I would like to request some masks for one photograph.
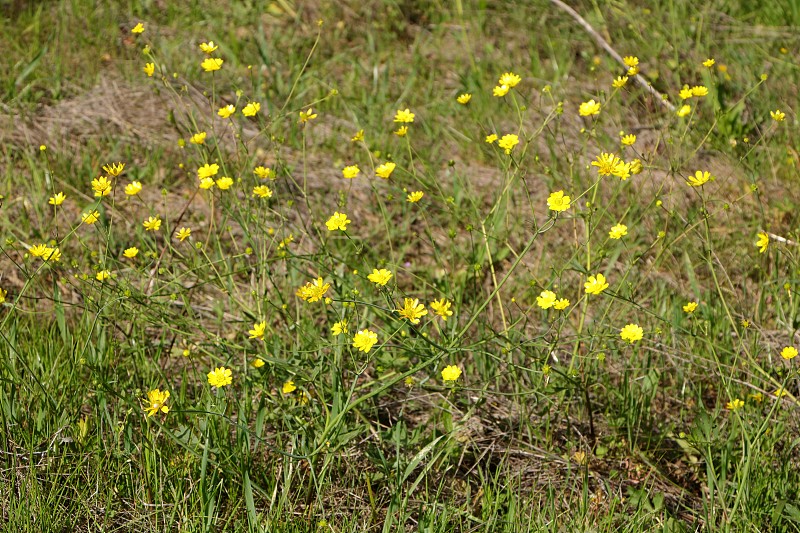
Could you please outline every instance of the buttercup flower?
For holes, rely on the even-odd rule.
[[[565,195],[563,191],[557,191],[550,194],[547,200],[547,203],[550,210],[558,212],[562,212],[568,210],[570,207],[570,196]]]
[[[205,143],[206,137],[207,136],[206,132],[199,132],[195,134],[190,138],[190,142],[194,144],[200,145]]]
[[[41,244],[34,245],[29,248],[29,253],[34,257],[42,257],[45,253],[47,249],[47,245],[43,243]]]
[[[610,239],[620,239],[628,233],[627,231],[628,229],[626,225],[622,224],[617,224],[610,229],[609,234]]]
[[[305,301],[313,303],[322,299],[330,287],[330,283],[324,283],[322,276],[311,282],[309,282],[305,285],[301,287],[296,291],[296,295]]]
[[[735,411],[740,409],[744,407],[744,403],[740,398],[739,400],[738,398],[731,401],[727,402],[726,407],[728,410]]]
[[[65,200],[66,199],[66,195],[62,192],[58,192],[53,196],[49,198],[48,202],[50,205],[57,206],[61,205]]]
[[[612,175],[616,166],[622,161],[613,154],[604,152],[599,154],[591,164],[591,165],[597,167],[599,176]]]
[[[609,285],[606,281],[606,279],[603,274],[598,273],[596,276],[589,276],[586,283],[584,285],[586,292],[590,294],[598,295],[608,288]]]
[[[214,187],[215,183],[214,179],[210,177],[200,178],[199,187],[202,189],[206,190],[210,189]]]
[[[140,34],[144,32],[144,25],[140,22],[139,22],[131,29],[131,33],[136,34]]]
[[[348,219],[345,213],[336,212],[327,220],[326,225],[329,231],[333,231],[337,230],[346,231],[346,227],[352,221]]]
[[[639,61],[638,57],[634,56],[624,56],[623,61],[624,65],[630,68],[636,67],[639,65]]]
[[[124,189],[125,194],[129,196],[134,196],[138,194],[142,190],[142,186],[141,182],[137,181],[133,181],[126,185]]]
[[[394,122],[399,123],[413,123],[415,118],[415,114],[411,112],[407,107],[405,110],[398,110],[394,118]]]
[[[465,105],[469,103],[472,97],[472,95],[468,93],[466,93],[459,95],[456,100],[460,104]]]
[[[7,290],[0,288],[0,304],[5,303],[7,294]]]
[[[635,324],[628,324],[624,326],[620,332],[620,337],[624,340],[628,341],[632,344],[637,341],[643,339],[643,329],[639,326]]]
[[[496,97],[501,97],[505,96],[508,92],[509,90],[509,86],[507,85],[500,85],[493,88],[493,95]]]
[[[207,374],[208,382],[212,387],[216,387],[220,388],[232,384],[232,370],[224,367],[215,368],[215,369]]]
[[[643,169],[641,160],[637,158],[637,159],[632,160],[630,163],[630,167],[629,169],[631,174],[634,175],[641,173]]]
[[[282,394],[287,395],[295,391],[296,390],[296,386],[293,380],[287,380],[282,386],[281,390]]]
[[[138,248],[134,247],[126,248],[123,252],[124,257],[131,259],[136,257],[137,256],[139,252]]]
[[[225,176],[222,177],[216,180],[216,185],[222,190],[226,190],[230,188],[233,184],[234,182],[232,178]]]
[[[570,304],[569,300],[565,298],[560,298],[554,302],[553,307],[557,310],[563,310],[567,308]]]
[[[630,169],[631,165],[619,159],[612,170],[612,175],[619,177],[623,181],[627,180],[631,174]]]
[[[261,179],[276,179],[276,172],[270,168],[262,166],[259,166],[254,169],[254,174]]]
[[[691,106],[687,104],[688,105],[684,105],[676,112],[677,116],[681,117],[681,118],[685,117],[689,115],[691,111]]]
[[[377,176],[381,178],[388,179],[396,167],[396,164],[392,162],[386,162],[376,167],[375,171]]]
[[[155,67],[154,63],[146,63],[143,68],[143,71],[148,77],[152,77],[154,73],[155,69]]]
[[[229,104],[224,106],[219,109],[217,113],[220,117],[224,118],[228,118],[236,112],[236,108],[233,104]]]
[[[453,365],[449,365],[444,368],[441,372],[442,380],[446,382],[454,382],[460,377],[462,373],[461,369],[457,366]]]
[[[92,180],[91,185],[94,192],[94,197],[101,197],[109,195],[112,189],[112,186],[110,180],[104,176],[100,176],[99,178]]]
[[[417,324],[420,322],[420,318],[428,314],[428,312],[424,305],[419,303],[419,299],[404,298],[404,303],[402,308],[396,310],[402,318],[408,319],[413,324]]]
[[[593,99],[589,101],[581,103],[579,107],[579,112],[580,116],[591,116],[600,114],[601,107],[600,103],[596,102]]]
[[[368,329],[364,329],[356,333],[353,339],[353,346],[359,350],[368,353],[377,342],[377,334]]]
[[[205,163],[202,167],[198,168],[197,172],[198,178],[202,180],[202,179],[215,176],[219,170],[219,164],[211,164]]]
[[[693,87],[692,88],[692,96],[696,97],[700,97],[705,96],[708,94],[708,88],[704,86],[695,86]]]
[[[263,321],[259,323],[254,323],[252,330],[248,330],[249,339],[255,339],[264,340],[264,338],[266,327],[266,323],[267,322]]]
[[[265,364],[264,360],[259,358],[256,358],[251,364],[253,367],[257,369],[263,367]]]
[[[451,316],[453,315],[453,311],[451,309],[451,302],[447,301],[446,299],[442,298],[442,299],[433,301],[429,304],[433,311],[445,321]]]
[[[157,216],[155,217],[151,216],[142,223],[146,231],[159,231],[161,224],[161,219]]]
[[[689,176],[686,183],[690,186],[695,187],[699,187],[703,185],[708,182],[712,178],[709,172],[705,172],[698,170],[693,176]]]
[[[679,97],[683,100],[689,99],[690,98],[694,95],[692,91],[688,85],[684,85],[679,93]]]
[[[112,273],[108,270],[100,270],[102,271],[98,271],[95,277],[96,280],[102,282],[110,278]]]
[[[160,412],[168,413],[170,409],[166,404],[166,402],[170,396],[170,392],[165,390],[164,392],[157,388],[147,393],[147,397],[143,399],[143,408],[149,418]]]
[[[786,114],[779,110],[774,110],[776,111],[770,111],[770,115],[773,120],[777,122],[781,122],[784,121]]]
[[[686,304],[682,307],[682,308],[685,313],[690,314],[694,312],[697,308],[698,307],[698,303],[693,301]]]
[[[490,144],[493,144],[496,140],[497,142],[498,136],[495,134],[491,134],[487,136],[486,135],[485,142],[486,142]]]
[[[407,202],[414,203],[419,202],[424,195],[425,194],[421,191],[416,191],[409,193],[407,196]]]
[[[759,253],[763,253],[767,250],[769,243],[770,239],[768,234],[764,232],[759,232],[757,235],[758,239],[755,246],[759,247]]]
[[[545,310],[553,307],[555,303],[557,298],[555,293],[549,290],[543,290],[540,294],[536,299],[538,306]]]
[[[780,354],[782,358],[788,360],[792,359],[798,355],[798,350],[792,346],[788,346],[783,348]]]
[[[216,45],[213,41],[209,41],[208,43],[204,42],[199,44],[201,51],[207,54],[211,54],[212,53],[218,49],[218,45]]]
[[[181,243],[191,235],[191,229],[186,227],[183,227],[179,229],[180,230],[176,233],[176,237]]]
[[[262,198],[272,198],[273,192],[268,186],[264,185],[257,185],[259,186],[254,186],[253,191],[253,195]]]
[[[715,60],[712,58],[710,58],[702,62],[703,66],[710,68],[711,67],[715,64]]]
[[[352,137],[351,138],[351,142],[356,142],[363,141],[364,139],[364,131],[365,130],[361,129]]]
[[[318,115],[317,114],[312,112],[312,108],[310,108],[306,111],[300,111],[299,114],[300,119],[299,120],[300,123],[306,123],[311,120],[315,119]]]
[[[392,133],[400,137],[406,136],[408,132],[408,127],[406,126],[402,126]]]
[[[519,143],[519,139],[517,135],[513,134],[507,134],[502,137],[498,143],[498,146],[503,149],[504,149],[506,154],[509,155],[514,147]]]
[[[359,166],[355,165],[350,165],[342,168],[342,174],[344,178],[351,179],[357,177],[360,172]]]
[[[347,320],[344,319],[338,322],[335,322],[331,328],[331,332],[333,336],[337,336],[344,333],[348,332],[347,324]]]
[[[515,87],[521,80],[521,77],[511,72],[509,72],[501,75],[498,81],[498,85],[506,85],[511,88]]]
[[[242,114],[247,117],[252,117],[256,115],[260,110],[261,106],[259,102],[249,102],[242,110]]]
[[[53,262],[59,262],[61,258],[61,253],[58,247],[54,247],[56,248],[47,247],[41,256],[44,261]]]
[[[374,269],[372,273],[367,276],[368,280],[376,284],[384,287],[393,276],[392,272],[386,269]]]
[[[124,169],[125,165],[122,161],[117,163],[107,164],[102,167],[107,174],[112,177],[116,177],[120,175]]]
[[[637,138],[636,135],[632,134],[628,134],[621,137],[621,143],[626,146],[631,146],[635,143]]]
[[[209,72],[220,70],[224,60],[220,58],[213,58],[209,57],[204,59],[201,64],[204,71]]]
[[[626,84],[628,80],[628,76],[619,76],[612,82],[612,86],[615,88],[621,88],[626,85]]]
[[[95,223],[99,220],[99,211],[95,210],[88,213],[81,214],[82,222],[86,224],[91,225]]]

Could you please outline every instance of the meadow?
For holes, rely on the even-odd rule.
[[[58,0],[2,2],[0,141],[0,506],[3,531],[259,532],[800,531],[800,357],[800,307],[798,103],[800,5],[794,2],[692,1],[427,0],[179,2]]]

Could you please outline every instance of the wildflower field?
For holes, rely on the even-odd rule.
[[[800,272],[798,108],[800,9],[794,2],[533,0],[506,2],[424,0],[180,2],[59,0],[2,2],[0,138],[0,525],[8,532],[243,532],[800,531]]]

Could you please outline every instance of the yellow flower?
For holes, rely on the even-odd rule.
[[[592,99],[587,102],[581,103],[579,107],[579,112],[580,116],[587,116],[598,115],[600,112],[601,104]]]
[[[502,137],[498,143],[498,146],[503,149],[504,149],[506,154],[509,155],[514,147],[519,143],[519,139],[517,135],[513,134],[507,134]]]
[[[628,80],[628,76],[619,76],[612,82],[612,86],[615,88],[621,88],[626,85],[626,84]]]
[[[130,247],[130,248],[125,249],[123,253],[124,257],[131,259],[135,258],[138,254],[139,252],[138,248],[134,247]]]
[[[154,63],[146,63],[143,68],[143,71],[148,77],[152,77],[154,73],[155,69],[155,67]]]
[[[267,167],[262,166],[258,166],[254,170],[255,175],[262,179],[273,179],[273,180],[277,177],[275,171]]]
[[[782,357],[788,361],[797,357],[797,350],[798,349],[793,346],[788,346],[782,350],[781,351],[781,357]]]
[[[777,122],[780,122],[784,120],[786,115],[781,111],[776,109],[775,111],[770,111],[770,115],[773,120]]]
[[[509,90],[509,86],[507,85],[500,85],[493,88],[493,95],[496,97],[501,97],[505,96],[508,92]]]
[[[468,93],[464,93],[460,95],[456,99],[459,104],[465,105],[469,103],[472,97],[472,95]]]
[[[176,237],[181,243],[191,235],[191,229],[186,227],[183,227],[179,229],[180,230],[176,233]]]
[[[61,253],[58,247],[54,248],[47,247],[42,255],[42,259],[46,261],[58,262],[61,258]]]
[[[234,182],[232,178],[225,176],[222,177],[216,180],[216,185],[222,190],[226,190],[230,188],[233,184]]]
[[[364,329],[356,333],[353,339],[353,346],[359,350],[368,353],[377,342],[377,334],[368,329]]]
[[[242,110],[242,114],[247,117],[251,117],[256,115],[260,110],[261,106],[259,102],[249,102]]]
[[[125,164],[121,162],[116,163],[108,164],[102,167],[104,171],[112,177],[116,177],[121,174],[124,169]]]
[[[590,294],[598,295],[608,288],[609,285],[606,281],[606,279],[603,274],[598,273],[596,276],[589,276],[586,283],[584,285],[586,292]]]
[[[357,132],[356,133],[351,139],[352,142],[356,142],[363,141],[364,139],[364,130],[362,129]]]
[[[613,175],[618,177],[623,181],[628,179],[631,174],[630,169],[631,165],[621,160],[618,160],[615,165],[612,171]]]
[[[207,72],[211,72],[219,70],[223,64],[224,60],[220,58],[209,58],[204,59],[201,64],[202,69]]]
[[[727,402],[726,407],[728,410],[735,411],[743,407],[744,406],[744,402],[740,399],[739,400],[738,398],[731,401]]]
[[[218,388],[226,386],[232,384],[232,373],[231,369],[228,369],[223,366],[215,369],[207,374],[208,379],[208,383],[213,387],[218,387]]]
[[[548,208],[553,211],[560,212],[567,211],[570,207],[570,197],[564,194],[563,190],[557,191],[550,194],[547,200]]]
[[[605,153],[603,152],[590,164],[598,168],[598,175],[603,176],[608,175],[612,175],[616,166],[622,161],[612,153]]]
[[[396,310],[402,318],[408,319],[411,323],[416,325],[420,322],[420,318],[428,314],[428,312],[424,305],[419,303],[419,299],[404,298],[403,307]]]
[[[496,140],[497,142],[498,136],[495,134],[491,134],[487,136],[486,135],[485,142],[486,142],[490,144],[493,144]]]
[[[29,248],[29,253],[34,257],[42,257],[45,253],[47,249],[47,245],[43,243],[43,244],[34,245]]]
[[[695,187],[699,187],[703,185],[708,182],[711,178],[710,172],[704,172],[699,170],[696,171],[694,176],[689,176],[686,183],[690,186]]]
[[[91,185],[94,192],[94,197],[101,197],[109,195],[112,189],[112,186],[110,180],[104,176],[100,176],[99,178],[92,180]]]
[[[637,158],[637,159],[632,160],[630,163],[630,173],[634,175],[641,173],[643,168],[641,160]]]
[[[228,118],[236,112],[236,108],[233,104],[229,104],[224,106],[219,109],[217,113],[220,117],[224,118]]]
[[[342,168],[342,173],[344,178],[351,179],[357,177],[360,172],[359,166],[355,165],[350,165]]]
[[[782,397],[788,396],[788,392],[783,387],[779,387],[779,388],[775,390],[773,394],[777,397],[781,398]]]
[[[636,324],[628,324],[624,326],[620,332],[620,336],[623,340],[627,340],[632,344],[637,341],[641,340],[643,337],[643,329]]]
[[[748,397],[754,400],[755,402],[760,403],[763,401],[763,394],[759,392],[755,393],[753,393],[748,395]]]
[[[213,41],[209,41],[208,43],[204,42],[199,44],[201,51],[207,54],[211,54],[212,53],[218,49],[218,45],[216,45]]]
[[[0,304],[5,303],[7,294],[7,290],[0,288]]]
[[[770,239],[768,234],[764,232],[759,232],[757,235],[758,239],[755,246],[759,247],[759,253],[763,253],[767,250],[769,243]]]
[[[159,231],[161,224],[161,219],[157,216],[155,217],[151,216],[142,223],[146,231]]]
[[[296,295],[305,301],[313,303],[322,299],[330,287],[330,284],[324,282],[322,277],[318,277],[314,282],[309,282],[305,285],[301,287],[296,291]]]
[[[708,58],[707,60],[703,61],[702,65],[709,68],[711,67],[715,64],[715,60],[713,58]]]
[[[399,123],[413,123],[415,118],[415,114],[411,112],[407,107],[405,110],[398,110],[394,118],[394,122]]]
[[[317,118],[318,115],[312,112],[312,108],[310,108],[306,111],[300,111],[299,114],[300,119],[299,122],[301,123],[305,123],[316,118]]]
[[[549,290],[543,290],[537,298],[537,305],[541,308],[546,310],[554,306],[557,299],[556,294]]]
[[[215,185],[215,182],[213,178],[209,177],[205,177],[200,179],[199,187],[202,189],[207,190],[211,188]]]
[[[143,408],[147,415],[149,417],[153,416],[159,412],[168,413],[170,409],[169,407],[165,405],[170,395],[170,391],[161,391],[158,388],[147,392],[147,398],[143,399],[144,404]]]
[[[630,68],[636,67],[639,65],[639,61],[638,57],[634,56],[624,56],[623,61],[624,65]]]
[[[103,282],[111,277],[111,272],[107,270],[100,270],[102,271],[98,271],[95,277],[97,281]]]
[[[340,213],[337,211],[327,220],[326,225],[329,231],[333,231],[337,230],[346,231],[346,227],[352,221],[347,218],[347,215],[344,213]]]
[[[407,202],[414,203],[418,202],[423,197],[424,193],[421,191],[416,191],[409,193],[407,196]]]
[[[560,298],[554,302],[553,307],[558,310],[562,310],[567,308],[570,304],[569,300],[565,298]]]
[[[406,136],[408,132],[408,127],[406,126],[402,126],[397,129],[397,130],[393,132],[396,136],[402,137]]]
[[[124,189],[125,194],[129,196],[134,196],[138,194],[142,190],[142,186],[141,182],[137,181],[133,181],[126,185]]]
[[[453,311],[451,309],[450,310],[452,303],[443,298],[439,300],[435,300],[430,303],[430,307],[432,308],[436,315],[440,316],[445,322],[449,317],[453,315]]]
[[[396,164],[392,162],[387,162],[378,166],[375,170],[377,176],[381,178],[388,179],[396,167]]]
[[[203,179],[209,177],[215,176],[219,170],[219,165],[215,164],[211,164],[205,163],[202,167],[198,168],[197,173],[199,179]]]
[[[272,198],[273,192],[268,186],[264,185],[260,185],[253,188],[253,195],[262,198]]]
[[[682,308],[685,313],[690,314],[694,312],[697,308],[698,307],[698,303],[693,301],[686,304],[682,307]]]
[[[632,134],[628,134],[621,137],[621,143],[626,146],[631,146],[635,143],[637,138],[636,135]]]
[[[446,382],[454,382],[460,377],[462,373],[461,369],[457,366],[453,365],[449,365],[444,368],[441,372],[442,380]]]
[[[628,229],[626,225],[622,224],[617,224],[610,229],[609,234],[609,238],[617,240],[628,234]]]
[[[266,329],[266,323],[267,322],[263,321],[259,323],[254,323],[253,329],[249,330],[248,329],[249,339],[257,339],[264,340],[265,331]]]
[[[251,364],[253,367],[257,369],[262,367],[266,364],[265,363],[262,359],[258,358],[256,358]]]
[[[65,200],[66,196],[63,192],[59,192],[54,195],[55,196],[50,197],[48,203],[51,205],[58,206],[62,204]]]
[[[685,117],[689,115],[691,111],[691,106],[687,104],[688,105],[684,105],[676,112],[677,116],[681,117],[681,118]]]
[[[636,67],[632,67],[628,69],[627,74],[629,76],[636,76],[634,75],[638,74],[639,70],[638,66]]]
[[[708,88],[704,86],[694,86],[691,90],[693,96],[698,97],[706,96],[708,93]]]
[[[694,96],[692,91],[689,87],[688,85],[684,85],[679,93],[679,97],[683,100],[689,99],[693,96]]]
[[[296,389],[295,382],[294,384],[293,380],[287,380],[282,386],[282,394],[287,395],[295,391]]]
[[[368,280],[376,284],[384,287],[393,276],[392,272],[386,269],[374,269],[372,273],[367,276]]]
[[[144,25],[140,22],[139,22],[132,28],[131,33],[136,34],[140,34],[144,32]]]
[[[332,336],[337,336],[344,333],[348,332],[347,324],[347,320],[343,320],[334,323],[331,329]]]
[[[95,210],[88,213],[81,214],[82,222],[86,224],[91,225],[95,223],[99,220],[99,211]]]
[[[207,136],[206,132],[200,132],[196,133],[190,138],[190,142],[194,144],[200,145],[205,143],[206,136]]]

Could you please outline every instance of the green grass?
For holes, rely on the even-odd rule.
[[[3,3],[0,177],[0,288],[8,292],[0,309],[0,507],[9,531],[800,531],[796,360],[784,361],[781,348],[798,344],[797,177],[797,55],[800,12],[792,3],[672,2],[578,2],[573,6],[620,54],[639,56],[643,76],[676,105],[683,84],[708,86],[708,96],[690,99],[692,115],[679,119],[632,82],[615,92],[610,82],[624,71],[568,16],[549,2],[416,1],[175,3],[131,2],[106,7],[77,0],[37,5]],[[591,163],[601,151],[643,160],[643,172],[627,179],[599,178]],[[215,161],[235,181],[229,190],[199,190],[196,168]],[[91,183],[115,160],[127,163],[110,196],[94,198]],[[295,292],[318,275],[329,285],[330,302],[303,302]],[[218,42],[224,68],[212,74],[201,71],[200,41]],[[147,417],[141,401],[154,389],[169,390],[169,412]],[[429,311],[416,326],[397,315],[404,298],[419,299]],[[571,300],[565,311],[539,309],[536,298],[546,289]],[[523,78],[503,99],[491,95],[499,75],[512,71]],[[572,196],[572,208],[554,217],[545,200],[558,189]],[[367,354],[352,347],[353,334],[365,328],[377,332],[378,342]],[[394,114],[407,107],[417,115],[406,138],[395,135]],[[491,133],[520,135],[510,155],[483,139]],[[220,365],[233,371],[231,386],[211,388],[206,375]],[[46,263],[29,251],[40,242],[62,250],[59,263]],[[583,283],[602,272],[611,286],[600,295],[586,295]],[[335,210],[352,219],[346,235],[324,225]],[[643,327],[644,339],[628,344],[618,333],[629,322]],[[578,106],[591,98],[603,104],[598,117],[578,117]],[[444,322],[429,305],[442,297],[452,302],[453,315]],[[395,274],[383,289],[366,279],[375,267]],[[716,177],[699,189],[685,184],[698,168]],[[374,167],[390,159],[398,165],[388,180],[374,178]],[[440,371],[451,364],[464,372],[454,384],[443,383]],[[217,109],[230,102],[239,110],[230,122],[217,118]],[[608,239],[609,228],[623,221],[629,229],[622,241]],[[774,235],[764,255],[754,245],[761,230]],[[129,199],[122,190],[133,179],[143,183],[141,195]],[[260,164],[275,170],[275,180],[259,180],[252,172]],[[341,168],[355,163],[362,171],[353,181],[342,178]],[[161,231],[146,232],[141,221],[160,215]],[[256,118],[239,112],[249,100],[262,103]],[[634,147],[620,147],[619,131],[638,135]],[[266,201],[250,194],[261,183],[275,193]],[[100,221],[81,226],[80,215],[96,208]],[[47,199],[60,190],[69,198],[55,210]],[[248,330],[264,321],[264,339],[249,339]],[[311,107],[319,117],[301,125],[298,113]],[[331,326],[346,318],[348,334],[333,336]],[[197,130],[209,133],[204,146],[188,142]],[[182,243],[173,234],[184,225],[193,233]],[[406,202],[407,192],[424,191],[420,203]],[[454,101],[464,91],[474,95],[466,107]],[[122,256],[131,245],[140,249],[135,261]],[[787,113],[784,123],[769,118],[776,108]],[[157,66],[151,79],[141,69],[150,60]],[[141,20],[147,29],[137,37],[129,31]],[[681,309],[690,300],[700,304],[691,315]],[[363,128],[365,141],[350,141]]]

